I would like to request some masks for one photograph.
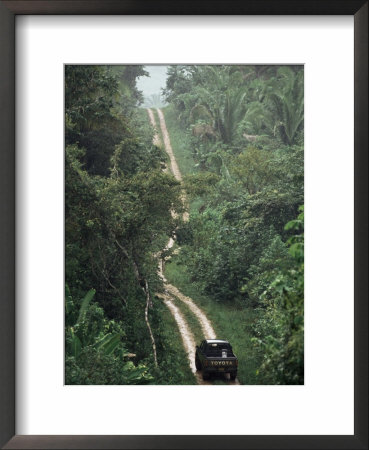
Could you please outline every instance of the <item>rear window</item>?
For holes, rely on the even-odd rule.
[[[212,344],[207,344],[205,351],[205,355],[211,357],[228,357],[233,356],[233,354],[231,348],[229,344],[219,343],[214,343]]]

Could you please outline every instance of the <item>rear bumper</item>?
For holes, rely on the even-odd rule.
[[[203,370],[203,372],[208,374],[221,373],[237,373],[237,367],[226,367],[222,368],[216,367],[204,367]]]

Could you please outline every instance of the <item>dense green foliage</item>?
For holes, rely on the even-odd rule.
[[[179,187],[174,178],[161,170],[165,158],[160,149],[152,146],[152,132],[147,116],[139,113],[136,106],[141,97],[135,87],[135,79],[144,72],[141,66],[130,66],[109,68],[102,66],[66,66],[65,73],[66,137],[65,180],[65,275],[69,293],[66,300],[66,383],[76,384],[185,383],[192,379],[192,375],[183,371],[183,358],[169,333],[163,329],[162,307],[154,297],[154,293],[162,289],[162,283],[157,274],[157,261],[153,255],[163,248],[176,225],[170,211],[174,206],[179,210]],[[85,302],[86,293],[95,292],[93,301]],[[152,343],[151,332],[156,344],[156,356]],[[148,310],[148,323],[144,318]],[[133,355],[127,360],[127,353]]]
[[[82,66],[66,65],[65,70],[65,270],[66,285],[65,308],[65,379],[67,384],[195,384],[174,318],[155,293],[163,291],[163,282],[158,274],[158,256],[175,230],[180,251],[167,264],[166,277],[199,304],[213,323],[218,337],[230,340],[240,360],[239,377],[242,384],[302,384],[304,380],[304,284],[303,213],[304,195],[303,151],[304,108],[303,67],[296,66],[169,66],[167,84],[162,97],[168,105],[164,110],[174,152],[184,178],[182,186],[162,168],[168,160],[162,148],[153,144],[153,133],[146,111],[138,107],[144,98],[136,86],[137,77],[148,75],[142,66]],[[202,339],[198,321],[179,300],[174,300],[188,322],[196,339]],[[182,220],[181,187],[187,191],[191,217],[187,223]],[[161,97],[152,96],[152,106],[157,105]]]
[[[304,379],[304,324],[303,310],[304,288],[304,259],[303,224],[303,208],[300,208],[301,212],[296,220],[292,220],[286,224],[285,229],[298,233],[288,239],[289,252],[293,259],[291,263],[278,271],[274,271],[272,280],[260,296],[262,312],[254,330],[255,334],[253,341],[262,355],[262,361],[257,373],[264,384],[302,384]],[[270,255],[266,254],[263,258],[262,262],[270,265],[271,257],[279,257],[279,253]],[[268,270],[273,272],[273,267]]]
[[[171,135],[182,134],[179,144],[184,151],[190,152],[193,163],[192,171],[186,168],[185,187],[191,198],[191,221],[182,225],[177,232],[178,243],[183,247],[177,260],[187,271],[190,283],[194,283],[202,294],[212,299],[215,308],[225,303],[236,309],[253,310],[255,321],[246,327],[252,338],[253,347],[251,351],[257,367],[253,382],[271,384],[300,384],[304,382],[303,350],[303,215],[297,211],[304,202],[303,187],[303,125],[304,113],[303,68],[298,66],[171,66],[165,91],[166,99],[170,105],[166,111],[167,122],[178,130],[170,130]],[[297,223],[301,233],[291,241],[291,233],[297,230]]]
[[[136,367],[129,359],[134,355],[127,352],[122,341],[124,337],[124,332],[122,328],[116,321],[107,319],[102,308],[96,304],[91,303],[96,291],[91,289],[81,301],[79,309],[73,300],[68,287],[66,288],[65,310],[66,334],[66,384],[134,384],[151,380],[151,376],[147,374],[147,368],[143,366]]]

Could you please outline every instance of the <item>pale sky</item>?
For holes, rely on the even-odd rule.
[[[148,65],[143,67],[150,75],[150,77],[142,77],[138,78],[137,82],[137,86],[139,90],[143,92],[144,98],[149,98],[154,95],[157,95],[161,94],[161,88],[165,88],[167,74],[166,76],[167,67],[169,66],[163,65]],[[148,104],[147,106],[152,106]]]

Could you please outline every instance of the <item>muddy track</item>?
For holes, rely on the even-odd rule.
[[[187,354],[191,370],[195,376],[198,384],[205,385],[211,385],[211,382],[203,380],[201,372],[196,370],[195,363],[195,354],[196,342],[193,334],[186,320],[178,307],[174,303],[174,297],[187,305],[193,314],[197,317],[205,339],[215,339],[216,335],[211,323],[204,313],[194,302],[191,298],[186,296],[180,292],[178,288],[168,283],[164,275],[164,267],[165,261],[160,258],[159,265],[159,274],[163,280],[165,293],[156,293],[157,297],[162,298],[164,303],[168,308],[176,321],[178,327],[182,338],[184,348]],[[171,146],[169,134],[167,129],[163,112],[159,109],[157,109],[165,149],[169,157],[170,161],[171,170],[174,176],[178,181],[182,182],[182,177]],[[147,109],[151,125],[157,131],[155,118],[151,109]],[[185,191],[183,189],[181,197],[183,203],[186,209],[187,203],[187,199]],[[172,248],[174,244],[174,239],[170,238],[165,248],[166,249]],[[160,145],[160,138],[156,132],[153,141],[154,144]],[[189,215],[186,210],[183,214],[183,220],[188,221]],[[228,381],[228,384],[235,385],[239,384],[238,378],[234,381]]]

